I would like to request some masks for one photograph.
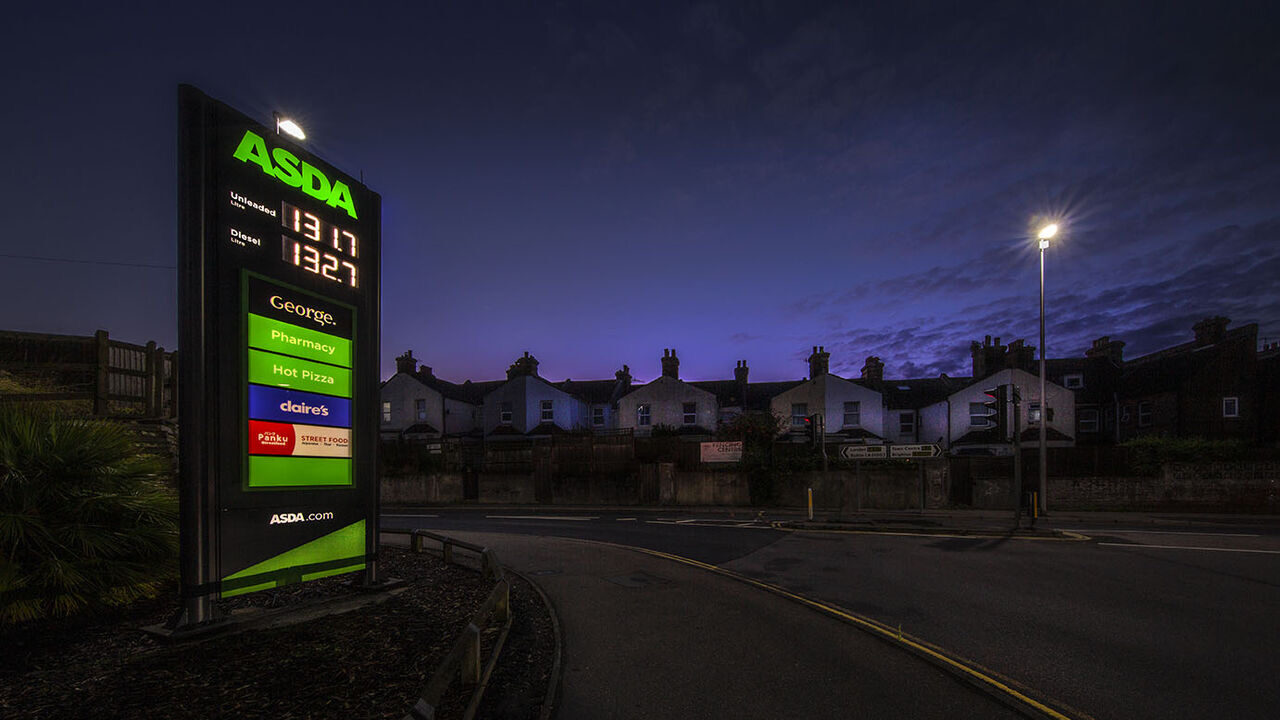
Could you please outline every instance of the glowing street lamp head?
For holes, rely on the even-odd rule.
[[[1057,234],[1059,227],[1056,223],[1051,223],[1042,227],[1038,234],[1040,251],[1048,248],[1049,244],[1049,240]]]
[[[276,113],[276,128],[278,133],[283,133],[291,136],[299,140],[305,140],[306,136],[302,128],[293,120]]]

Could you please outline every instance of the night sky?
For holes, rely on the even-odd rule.
[[[382,375],[405,348],[450,381],[496,379],[523,350],[535,354],[548,380],[609,378],[625,362],[639,381],[656,377],[663,348],[677,348],[685,379],[730,378],[736,360],[747,359],[753,380],[800,379],[811,345],[825,345],[834,372],[856,377],[866,355],[880,355],[890,378],[969,374],[969,342],[988,334],[1038,344],[1038,260],[1032,233],[1042,218],[1060,219],[1065,231],[1047,253],[1049,356],[1078,356],[1101,334],[1124,340],[1128,358],[1191,339],[1193,322],[1211,314],[1260,325],[1260,337],[1280,341],[1280,44],[1275,3],[898,2],[877,4],[727,1],[722,3],[508,2],[182,4],[28,3],[9,9],[0,33],[4,77],[0,329],[79,334],[105,328],[117,339],[176,346],[176,85],[186,81],[267,123],[276,108],[300,118],[312,150],[384,195]],[[12,256],[37,256],[126,265],[53,262]]]

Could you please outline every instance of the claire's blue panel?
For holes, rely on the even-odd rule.
[[[340,427],[350,427],[350,400],[300,391],[249,384],[249,415],[250,419]]]

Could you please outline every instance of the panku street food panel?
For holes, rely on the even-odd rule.
[[[228,596],[362,569],[376,551],[376,459],[380,198],[357,180],[230,107],[185,86],[180,90],[182,148],[188,168],[183,193],[200,192],[199,223],[186,216],[186,256],[182,264],[184,320],[200,318],[199,342],[186,343],[195,330],[187,328],[183,348],[202,346],[203,372],[194,388],[183,387],[184,396],[197,395],[205,448],[184,447],[184,482],[198,484],[207,508],[201,530],[207,561],[198,590]],[[204,463],[188,463],[187,454],[203,453]],[[195,208],[184,194],[184,207]]]

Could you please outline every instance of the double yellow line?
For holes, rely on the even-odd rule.
[[[583,542],[603,544],[630,550],[699,568],[754,586],[836,617],[893,644],[898,645],[955,673],[1004,702],[1024,711],[1032,711],[1039,717],[1057,720],[1093,720],[1090,716],[1075,710],[1069,715],[1042,702],[1013,686],[1011,682],[999,678],[974,666],[971,662],[902,632],[900,628],[895,629],[871,618],[848,611],[830,604],[802,596],[775,585],[757,580],[720,567],[681,556],[640,547],[598,541],[578,540]]]

